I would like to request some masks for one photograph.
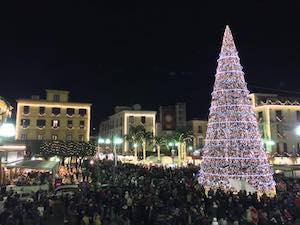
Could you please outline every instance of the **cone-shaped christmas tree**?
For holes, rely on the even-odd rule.
[[[266,192],[273,191],[275,184],[265,151],[261,140],[261,136],[255,114],[252,109],[252,106],[248,97],[249,92],[247,88],[242,69],[230,28],[226,26],[215,78],[215,82],[213,91],[205,143],[203,150],[203,159],[199,175],[199,182],[207,188],[221,188],[226,190],[235,189],[231,182],[236,181],[241,182],[245,181],[251,185],[259,192]]]

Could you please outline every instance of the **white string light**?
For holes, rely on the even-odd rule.
[[[239,58],[230,29],[226,26],[217,70],[215,76],[215,83],[210,110],[205,143],[203,150],[203,159],[199,173],[199,182],[207,187],[214,188],[221,188],[227,190],[233,189],[230,184],[229,179],[243,180],[247,182],[259,191],[264,192],[273,190],[275,184],[265,151],[264,150],[255,114],[253,111],[252,106],[248,97],[249,92],[247,88]]]

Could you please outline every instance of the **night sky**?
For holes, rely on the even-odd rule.
[[[200,4],[198,0],[193,4],[183,1],[178,4],[174,1],[161,1],[157,5],[153,1],[131,4],[126,1],[108,1],[112,4],[105,4],[100,1],[59,1],[22,1],[0,6],[0,66],[1,84],[0,95],[6,98],[14,105],[17,98],[28,98],[32,95],[44,95],[44,89],[63,89],[71,91],[71,101],[89,102],[93,104],[93,126],[97,128],[100,121],[111,114],[115,105],[131,105],[139,102],[144,109],[157,110],[159,105],[183,101],[187,103],[188,117],[206,118],[207,117],[217,60],[225,26],[229,24],[234,36],[250,91],[265,92],[274,92],[276,88],[290,95],[300,96],[300,56],[300,8],[294,1],[274,3],[274,1],[223,1],[206,1]]]

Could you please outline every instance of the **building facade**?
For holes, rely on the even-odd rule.
[[[90,137],[91,106],[91,104],[85,103],[69,102],[69,91],[53,90],[46,90],[46,99],[40,99],[39,96],[34,96],[30,99],[18,99],[17,102],[16,129],[16,140],[52,140],[75,141],[81,141],[88,142]]]
[[[115,107],[115,112],[113,115],[109,116],[108,120],[106,120],[100,123],[99,132],[99,136],[103,138],[111,138],[115,136],[123,137],[127,135],[129,132],[130,127],[135,126],[142,125],[147,132],[152,132],[156,136],[156,111],[150,111],[142,110],[140,105],[136,104],[131,107],[127,107],[119,106]],[[122,149],[126,153],[133,148],[126,140],[119,149]]]
[[[300,124],[300,98],[282,97],[275,94],[264,94],[254,93],[249,95],[251,101],[258,120],[262,135],[263,142],[267,151],[269,152],[282,154],[286,153],[293,154],[300,154],[300,136],[297,135],[296,129]]]
[[[157,131],[159,136],[170,135],[174,133],[178,128],[186,127],[186,104],[184,103],[176,103],[175,105],[161,106],[159,108],[159,121],[157,124]]]
[[[187,121],[187,126],[192,129],[193,134],[194,138],[193,143],[193,148],[196,149],[202,149],[204,145],[205,141],[206,132],[207,128],[207,120],[194,119],[192,120]]]

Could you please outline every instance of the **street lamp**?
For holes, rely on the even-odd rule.
[[[105,141],[105,144],[108,144],[106,145],[111,144],[111,141],[108,137]]]
[[[104,144],[105,142],[106,141],[102,138],[98,138],[98,144]]]
[[[114,138],[113,136],[113,144],[114,160],[114,165],[116,168],[117,164],[117,157],[116,146],[123,143],[123,139],[119,137],[115,136]],[[108,140],[110,141],[109,138]]]
[[[300,136],[300,125],[298,125],[295,129],[295,134],[298,136]]]
[[[0,136],[2,137],[6,137],[6,138],[15,136],[16,132],[14,124],[10,123],[3,123],[0,127]]]

